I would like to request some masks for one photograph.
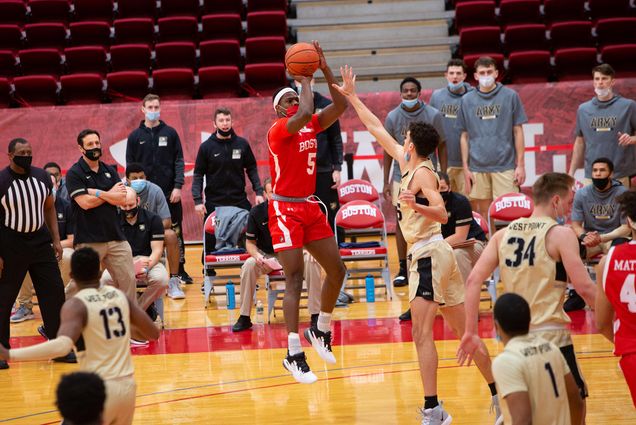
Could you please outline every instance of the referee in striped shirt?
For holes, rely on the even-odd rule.
[[[31,167],[32,155],[31,145],[24,138],[12,139],[8,146],[9,166],[0,172],[0,342],[4,347],[9,348],[11,306],[15,301],[27,271],[30,273],[38,299],[47,335],[51,339],[55,338],[60,324],[60,311],[65,299],[64,288],[58,264],[62,254],[50,177],[43,169]],[[9,364],[0,360],[0,369],[7,369]]]

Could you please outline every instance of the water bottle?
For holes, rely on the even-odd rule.
[[[230,279],[226,285],[227,303],[227,308],[230,310],[235,309],[236,305],[235,292],[235,287],[231,280]]]
[[[264,324],[264,308],[263,304],[261,300],[257,300],[256,307],[256,324]]]
[[[366,301],[370,303],[375,301],[375,285],[373,276],[369,274],[365,279],[366,295]]]

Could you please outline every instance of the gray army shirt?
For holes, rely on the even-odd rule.
[[[594,185],[588,185],[576,192],[572,208],[572,213],[571,220],[581,222],[585,231],[596,231],[602,234],[613,231],[627,221],[621,218],[619,205],[616,201],[616,197],[629,190],[616,180],[612,180],[612,186],[607,190],[602,192],[596,189]]]

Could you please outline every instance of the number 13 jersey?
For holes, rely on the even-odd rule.
[[[546,250],[546,235],[551,228],[557,225],[556,221],[549,217],[532,217],[517,219],[508,225],[499,246],[499,261],[500,275],[504,288],[504,292],[511,292],[521,295],[529,304],[531,311],[531,329],[539,327],[547,329],[552,325],[556,328],[563,327],[571,321],[563,309],[565,295],[567,276],[562,262],[554,260]]]
[[[288,197],[305,198],[315,193],[316,177],[316,168],[317,142],[316,134],[322,131],[318,119],[318,115],[314,113],[310,122],[294,134],[290,134],[287,129],[288,118],[279,118],[268,131],[267,138],[269,153],[270,171],[273,183],[272,189],[275,194]]]
[[[97,373],[102,379],[107,380],[132,375],[134,370],[130,352],[130,317],[128,300],[123,292],[111,286],[106,285],[100,288],[86,288],[78,292],[75,296],[83,302],[87,311],[87,321],[80,337],[76,344],[77,357],[81,370]]]

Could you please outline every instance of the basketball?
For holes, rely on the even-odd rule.
[[[298,75],[311,77],[318,68],[320,63],[320,58],[313,44],[301,42],[293,45],[287,51],[285,57],[285,64],[288,71],[291,75]]]

